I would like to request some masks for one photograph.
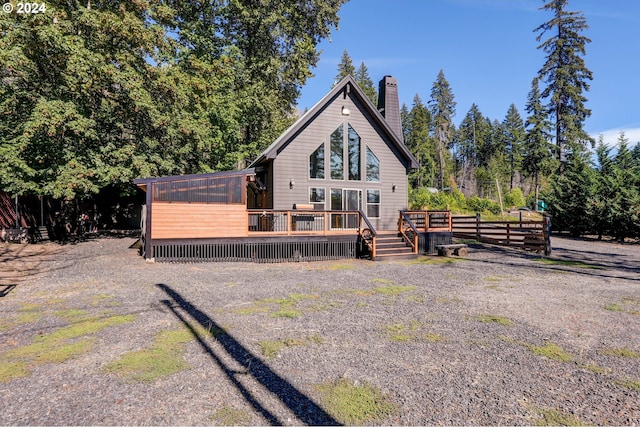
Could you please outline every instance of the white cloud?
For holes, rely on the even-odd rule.
[[[627,139],[630,147],[634,146],[640,142],[640,128],[620,128],[616,129],[612,129],[599,132],[590,135],[598,142],[601,134],[603,136],[605,144],[612,147],[616,145],[620,136],[620,132],[624,132],[626,140]]]

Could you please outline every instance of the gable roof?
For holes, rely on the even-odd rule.
[[[363,107],[366,111],[380,127],[401,155],[406,161],[410,169],[416,169],[420,166],[417,161],[407,148],[403,142],[395,133],[371,101],[357,84],[352,76],[348,75],[332,88],[333,89],[303,115],[278,138],[266,149],[261,153],[259,157],[248,166],[253,167],[267,160],[275,159],[282,149],[291,141],[293,137],[307,126],[337,95],[343,91],[347,94],[357,97]]]

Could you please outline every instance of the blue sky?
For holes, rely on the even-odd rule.
[[[314,75],[303,88],[298,103],[300,109],[310,108],[331,89],[343,51],[347,50],[356,67],[364,62],[375,85],[385,74],[397,77],[401,104],[405,103],[410,108],[417,93],[426,104],[438,72],[442,69],[453,91],[457,105],[454,121],[457,126],[475,102],[484,116],[502,121],[512,103],[516,105],[522,117],[526,118],[525,105],[531,82],[544,62],[544,52],[538,49],[534,29],[552,16],[538,9],[545,3],[541,0],[350,0],[341,7],[339,29],[319,45],[322,52],[318,66],[313,69]],[[614,145],[622,129],[632,145],[640,141],[640,0],[569,0],[569,11],[582,11],[590,28],[583,34],[593,41],[587,45],[586,64],[593,74],[590,91],[585,94],[592,114],[585,124],[586,131],[596,137],[602,133],[606,142]]]

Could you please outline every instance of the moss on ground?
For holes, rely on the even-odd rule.
[[[338,380],[325,383],[316,386],[316,390],[320,393],[322,401],[327,412],[338,421],[347,425],[358,425],[379,423],[397,411],[396,405],[378,389],[366,383],[359,385],[347,379],[343,378]]]
[[[113,372],[125,379],[143,382],[151,382],[163,377],[191,368],[184,359],[185,345],[195,339],[191,330],[184,328],[174,330],[165,330],[158,333],[151,347],[142,349],[124,354],[121,358],[106,365],[104,369],[109,372]],[[201,330],[198,335],[203,337],[207,331]]]
[[[94,342],[93,335],[103,329],[131,322],[136,318],[132,315],[121,315],[101,318],[89,318],[81,319],[68,326],[60,328],[48,334],[37,336],[30,344],[13,348],[0,354],[0,365],[12,366],[15,370],[15,374],[5,369],[0,370],[0,382],[6,382],[18,377],[29,375],[34,365],[50,363],[62,363],[73,358],[91,351]]]

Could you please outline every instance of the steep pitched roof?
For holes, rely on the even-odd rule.
[[[404,158],[411,169],[417,169],[419,166],[417,161],[404,144],[397,136],[381,114],[351,76],[349,75],[342,80],[326,95],[310,109],[304,114],[264,151],[260,155],[249,167],[254,167],[267,160],[275,159],[279,153],[292,139],[296,134],[306,127],[308,123],[316,117],[327,105],[334,98],[343,91],[357,97],[363,107],[366,111],[381,128],[398,151]]]

